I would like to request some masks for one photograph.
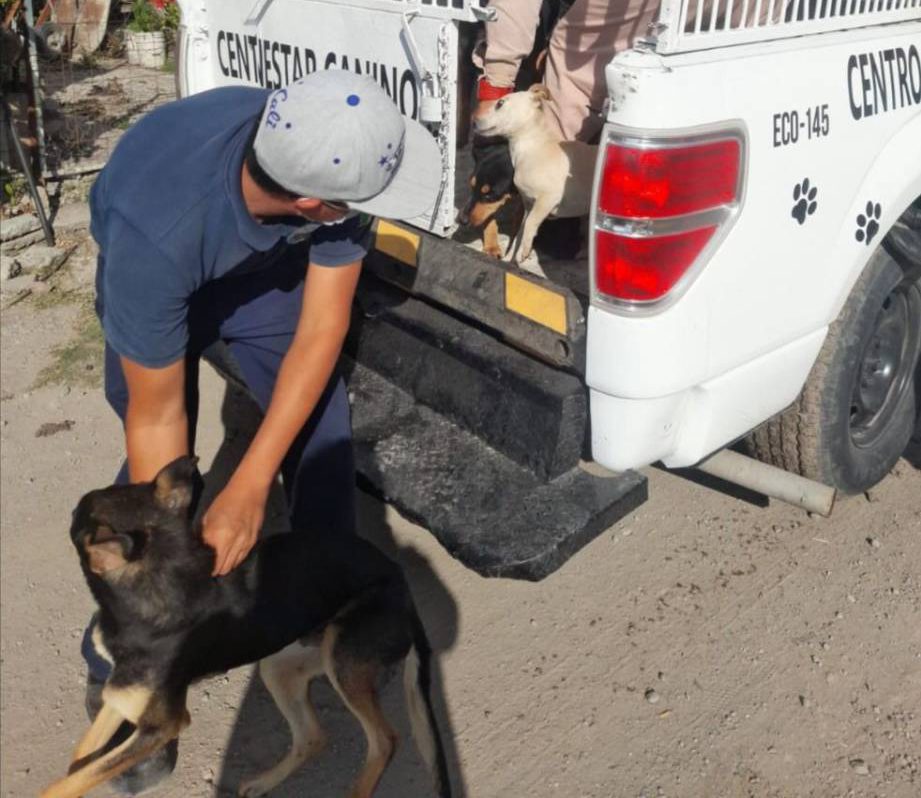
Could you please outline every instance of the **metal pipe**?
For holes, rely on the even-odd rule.
[[[12,112],[5,97],[0,96],[0,108],[2,108],[3,120],[27,182],[28,188],[42,228],[45,240],[48,246],[54,246],[55,242],[53,229],[45,212],[44,205],[36,185],[32,172],[30,160],[24,151],[16,130]]]
[[[43,175],[48,169],[48,165],[45,160],[45,120],[42,110],[42,85],[38,67],[38,46],[35,42],[35,14],[32,9],[32,0],[26,0],[26,47],[29,53],[29,86],[32,103],[32,113],[29,119],[29,124],[33,126],[36,139],[38,143],[38,174]]]
[[[703,472],[815,513],[827,517],[831,514],[836,492],[833,488],[735,452],[723,449],[695,466]]]
[[[35,132],[38,144],[38,175],[43,175],[47,170],[45,146],[45,134],[43,122],[43,100],[40,79],[36,38],[34,27],[35,21],[32,0],[25,0],[26,24],[29,67],[32,91],[32,100],[34,104],[34,116]]]
[[[45,237],[45,243],[50,247],[54,247],[54,231],[45,212],[45,205],[35,183],[35,179],[32,175],[32,165],[28,157],[22,148],[22,144],[16,131],[16,126],[13,120],[13,114],[5,97],[0,97],[0,106],[3,110],[3,120],[10,137],[10,142],[13,146],[29,188],[29,192]]]

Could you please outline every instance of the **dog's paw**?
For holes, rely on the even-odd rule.
[[[249,781],[244,782],[238,787],[237,795],[241,798],[256,798],[260,796],[268,794],[272,787],[272,785],[265,783],[260,778],[256,778]]]
[[[323,751],[327,743],[327,737],[320,731],[316,731],[312,736],[303,741],[301,745],[290,751],[287,756],[273,767],[242,782],[238,788],[237,795],[241,798],[255,798],[269,793],[302,765]]]
[[[500,245],[490,246],[488,245],[484,247],[483,253],[493,258],[500,259],[502,256],[502,249]]]
[[[521,270],[546,279],[547,275],[542,266],[537,256],[532,253],[529,257],[520,259],[516,265]]]

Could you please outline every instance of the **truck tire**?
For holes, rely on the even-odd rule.
[[[860,276],[838,318],[832,323],[818,358],[797,401],[787,411],[769,420],[749,436],[748,448],[757,458],[852,494],[862,493],[884,478],[898,460],[913,434],[921,400],[921,376],[918,359],[921,352],[921,281],[914,270],[904,270],[883,245],[878,247]]]

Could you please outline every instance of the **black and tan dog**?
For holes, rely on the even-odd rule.
[[[469,200],[458,216],[458,223],[483,230],[483,253],[499,259],[502,253],[498,234],[499,230],[498,215],[507,206],[511,208],[512,230],[509,240],[514,240],[523,217],[523,206],[519,195],[513,183],[514,171],[508,144],[503,138],[482,139],[475,143],[472,152],[475,164],[473,173],[469,181],[471,191]]]
[[[240,795],[255,796],[268,792],[323,747],[325,738],[308,694],[309,680],[324,673],[364,729],[368,743],[367,760],[350,794],[351,798],[371,796],[396,747],[396,734],[381,711],[376,692],[378,677],[403,660],[404,686],[413,736],[434,778],[437,795],[450,796],[445,760],[429,696],[429,647],[401,569],[370,544],[355,538],[345,541],[301,534],[282,534],[267,538],[228,576],[212,579],[213,554],[188,519],[196,470],[194,458],[182,457],[164,468],[153,482],[105,488],[85,495],[75,510],[71,532],[86,579],[100,607],[97,645],[115,665],[102,693],[103,706],[75,751],[68,775],[43,791],[43,798],[76,797],[136,765],[173,739],[190,723],[185,697],[190,684],[204,677],[259,660],[261,677],[291,727],[292,749],[277,765],[240,786]],[[135,727],[129,738],[106,753],[101,753],[125,720]]]

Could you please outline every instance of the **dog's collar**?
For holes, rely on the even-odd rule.
[[[489,102],[498,100],[507,95],[513,92],[513,87],[501,87],[495,86],[488,81],[485,77],[481,77],[478,81],[477,90],[477,99],[481,102]]]

